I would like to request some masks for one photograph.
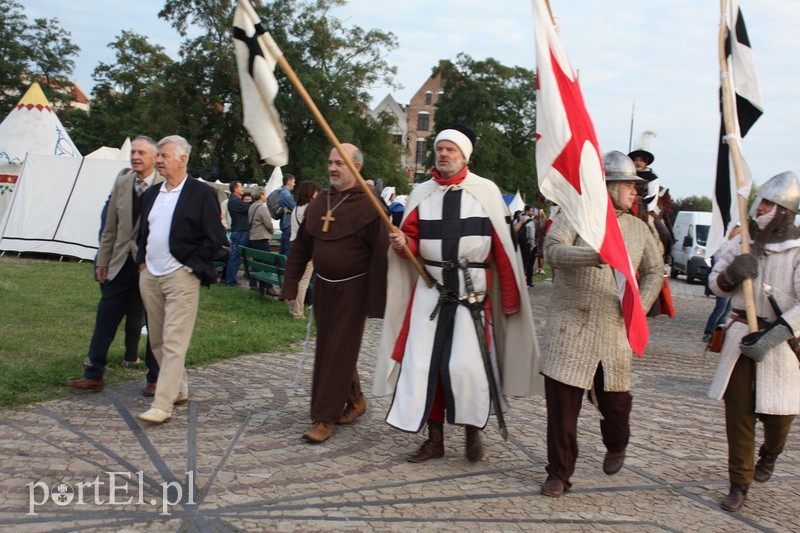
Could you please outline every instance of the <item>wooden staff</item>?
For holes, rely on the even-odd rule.
[[[725,127],[726,139],[730,149],[730,156],[734,171],[736,183],[736,196],[738,201],[741,230],[741,250],[742,254],[750,252],[749,226],[747,222],[747,200],[737,192],[744,187],[745,174],[738,134],[734,122],[734,103],[728,76],[728,69],[725,43],[728,31],[727,0],[721,0],[721,7],[722,17],[719,35],[719,52],[721,76],[723,118]],[[742,281],[742,287],[745,300],[745,308],[749,330],[753,332],[759,330],[755,304],[753,280],[749,278]]]
[[[342,147],[337,137],[313,101],[300,80],[270,35],[268,33],[261,36],[266,38],[266,42],[262,44],[267,46],[275,55],[278,63],[312,113],[316,121],[322,128],[329,140],[337,150],[348,168],[356,177],[358,183],[390,232],[400,233],[400,230],[393,225],[388,217],[385,207],[380,204],[377,198],[370,189],[347,153]],[[405,243],[402,250],[429,287],[433,287],[433,283],[428,277],[426,272]],[[260,18],[248,1],[238,4],[247,11],[253,21],[260,21]]]

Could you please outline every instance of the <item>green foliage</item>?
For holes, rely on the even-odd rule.
[[[42,401],[74,393],[63,384],[66,380],[80,377],[83,371],[81,364],[90,343],[100,291],[92,278],[92,263],[62,262],[1,257],[0,262],[0,304],[6,311],[7,319],[0,322],[0,407],[10,407],[34,401]],[[304,340],[306,323],[293,319],[282,302],[259,297],[256,293],[215,285],[208,289],[201,289],[198,318],[187,357],[187,366],[210,363],[243,354],[282,351]],[[109,352],[109,366],[103,379],[110,384],[137,379],[144,385],[144,369],[126,369],[120,363],[124,354],[124,335],[121,329]],[[140,342],[140,357],[144,359],[144,342]]]
[[[241,97],[231,30],[235,3],[230,0],[166,0],[159,16],[169,22],[184,39],[177,61],[166,58],[161,47],[150,44],[145,37],[124,31],[108,46],[116,52],[115,62],[97,66],[93,76],[98,83],[90,116],[73,115],[71,135],[81,150],[88,150],[102,144],[117,146],[127,137],[142,133],[158,138],[175,132],[187,138],[194,148],[189,165],[193,174],[228,181],[238,179],[246,182],[265,183],[273,168],[263,168],[256,150],[243,125]],[[367,89],[376,84],[390,84],[396,71],[383,59],[397,44],[393,34],[346,25],[329,14],[332,8],[343,4],[343,0],[276,0],[255,8],[311,97],[341,142],[358,144],[365,156],[364,177],[383,178],[386,183],[404,182],[398,151],[385,127],[367,115],[369,100]],[[300,181],[308,179],[327,186],[327,158],[331,144],[305,103],[279,67],[275,72],[281,89],[275,103],[285,127],[291,158],[283,170],[296,175]],[[190,25],[201,30],[197,37],[187,37]]]
[[[20,4],[12,0],[0,0],[0,58],[0,88],[0,111],[7,112],[18,100],[26,85],[24,80],[30,76],[29,67],[27,60],[30,53],[28,45],[24,37],[28,28],[27,18],[23,12]]]
[[[683,211],[689,211],[712,212],[712,202],[710,198],[705,196],[698,196],[695,195],[673,200],[669,215],[670,215],[670,220],[674,221],[678,212]]]
[[[455,63],[447,62],[432,71],[441,74],[446,91],[438,103],[436,114],[436,126],[439,131],[448,124],[461,123],[474,129],[478,138],[470,163],[470,168],[476,173],[493,181],[506,193],[515,193],[518,189],[528,201],[532,202],[538,192],[535,163],[535,76],[532,71],[519,67],[508,67],[491,58],[481,61],[475,60],[464,54],[460,54]],[[428,163],[433,164],[432,152]]]
[[[71,84],[69,77],[73,71],[75,63],[72,57],[80,53],[80,48],[72,43],[70,39],[71,33],[61,28],[57,18],[49,19],[37,18],[29,28],[30,34],[30,59],[33,74],[38,76],[43,90],[50,101],[57,109],[66,108],[72,96],[63,90]]]
[[[69,78],[74,68],[74,58],[81,50],[70,41],[71,34],[60,26],[58,19],[37,18],[30,24],[23,10],[23,6],[13,0],[0,0],[0,72],[0,111],[7,112],[16,104],[24,91],[34,80],[39,81],[46,96],[57,109],[64,109],[71,96],[64,93],[64,89],[70,85]]]

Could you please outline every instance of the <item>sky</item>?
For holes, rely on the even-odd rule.
[[[564,48],[579,77],[588,110],[593,120],[602,151],[635,149],[642,131],[656,132],[646,147],[656,156],[652,168],[675,199],[694,195],[711,196],[715,173],[720,119],[718,104],[719,70],[718,49],[720,1],[709,0],[549,0]],[[406,104],[441,59],[454,59],[462,52],[477,60],[493,58],[506,65],[535,69],[532,4],[527,0],[407,0],[397,3],[380,0],[350,0],[346,6],[333,9],[333,15],[351,25],[394,32],[400,46],[386,56],[387,61],[398,68],[395,82],[404,88],[372,87],[373,107],[390,92],[400,104]],[[792,134],[793,125],[800,125],[800,32],[800,11],[791,0],[740,0],[762,89],[765,112],[743,141],[743,151],[757,185],[785,170],[800,171],[796,133]],[[88,93],[93,85],[91,74],[99,62],[111,62],[114,54],[106,47],[124,28],[148,36],[152,42],[163,46],[171,57],[176,57],[181,38],[167,23],[156,17],[164,1],[112,2],[105,0],[25,0],[25,12],[28,17],[56,17],[81,49],[73,76]]]

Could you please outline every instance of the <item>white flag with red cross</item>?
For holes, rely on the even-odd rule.
[[[533,0],[537,67],[537,130],[536,155],[539,190],[548,198],[560,206],[563,214],[581,237],[599,253],[600,258],[614,269],[629,343],[636,355],[642,355],[647,344],[649,332],[634,272],[616,217],[614,208],[606,188],[601,153],[593,125],[585,105],[578,81],[560,42],[545,0]]]

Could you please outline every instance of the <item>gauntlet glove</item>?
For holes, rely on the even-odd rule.
[[[735,257],[728,267],[723,271],[721,275],[723,283],[718,283],[722,289],[729,292],[745,279],[758,277],[758,261],[755,256],[749,253],[745,253]]]
[[[757,362],[761,362],[769,351],[780,344],[788,340],[794,336],[792,329],[782,318],[778,318],[775,322],[768,326],[766,329],[750,333],[742,338],[740,345],[741,353]]]

